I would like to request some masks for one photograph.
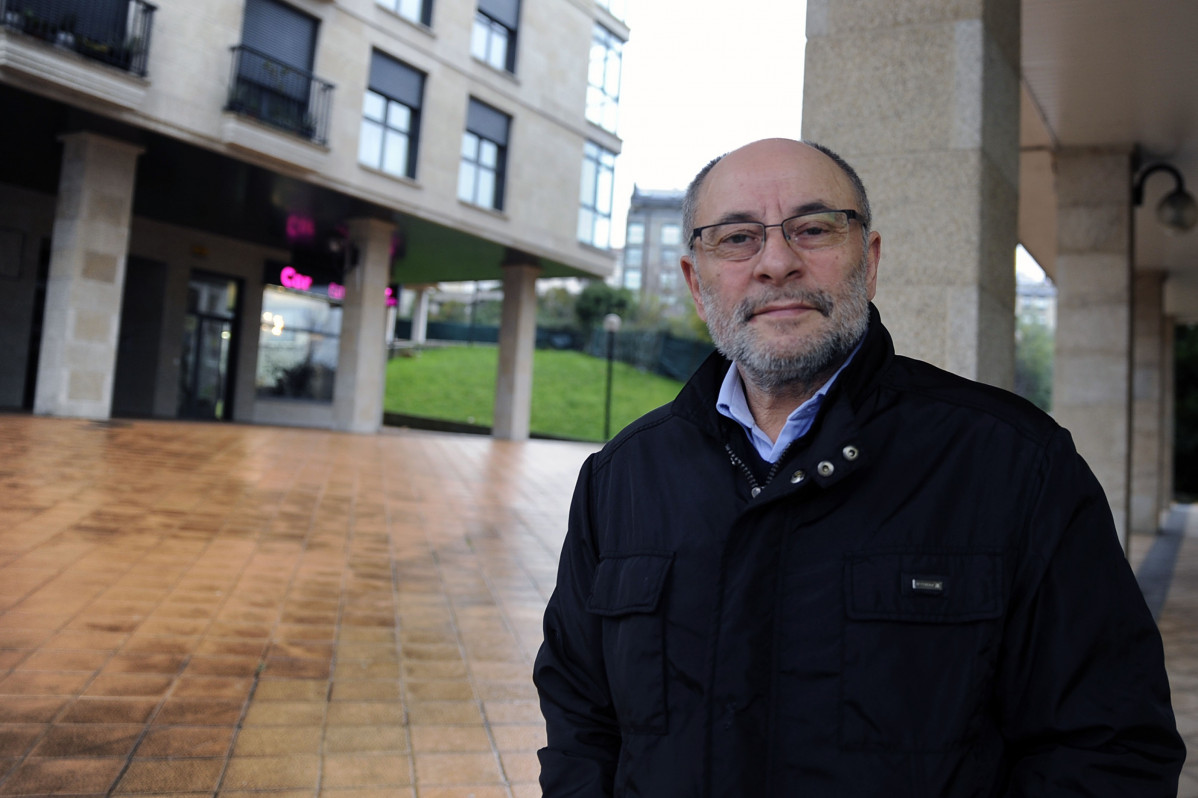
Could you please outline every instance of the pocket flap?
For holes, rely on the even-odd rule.
[[[851,555],[846,563],[845,585],[847,614],[852,620],[892,620],[931,623],[972,621],[996,618],[1002,614],[1002,554],[996,551],[981,552],[895,552]]]
[[[591,595],[588,601],[588,611],[599,615],[614,616],[636,613],[651,613],[655,610],[660,600],[673,555],[660,553],[642,553],[607,557],[600,561],[595,573]]]

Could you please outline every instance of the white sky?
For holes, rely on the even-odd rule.
[[[806,12],[805,3],[797,0],[737,0],[731,5],[725,0],[627,0],[627,20],[631,33],[624,50],[619,127],[624,146],[616,167],[613,228],[616,246],[622,246],[626,213],[634,183],[642,189],[682,189],[709,159],[754,140],[773,136],[800,137]]]
[[[682,189],[709,159],[754,140],[775,136],[800,138],[804,63],[806,3],[799,0],[710,0],[626,0],[630,37],[624,49],[618,131],[624,147],[617,161],[614,193],[613,246],[623,246],[627,210],[634,184],[643,189]],[[1016,270],[1034,280],[1042,279],[1040,268],[1020,246]]]

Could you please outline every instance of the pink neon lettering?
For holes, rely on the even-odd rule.
[[[330,299],[335,299],[339,300],[344,298],[346,291],[345,287],[342,285],[331,281],[328,286],[328,295]]]
[[[286,234],[290,240],[303,239],[310,239],[314,237],[315,233],[315,224],[312,219],[292,214],[287,217],[286,224]]]
[[[280,273],[280,281],[283,286],[300,290],[310,290],[314,278],[298,273],[292,266],[285,266]]]

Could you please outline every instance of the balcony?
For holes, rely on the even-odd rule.
[[[90,59],[104,63],[140,77],[146,76],[153,16],[157,7],[143,0],[0,0],[0,23],[5,29],[19,32],[44,41],[53,46],[70,50]]]
[[[245,45],[232,47],[233,57],[227,104],[224,110],[249,117],[322,146],[327,144],[333,85],[306,71],[275,60],[263,53]]]

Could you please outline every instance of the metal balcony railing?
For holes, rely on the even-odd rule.
[[[326,144],[334,85],[306,71],[280,62],[246,45],[231,47],[233,55],[226,110],[246,115],[319,144]]]
[[[88,58],[108,64],[140,76],[146,76],[153,17],[157,7],[143,0],[0,0],[0,25],[36,37],[56,46],[72,50]]]

